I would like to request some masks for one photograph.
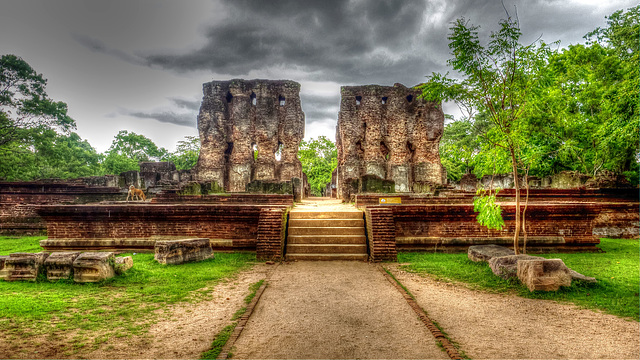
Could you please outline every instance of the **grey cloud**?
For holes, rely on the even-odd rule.
[[[253,70],[264,70],[274,66],[293,66],[307,73],[318,72],[323,80],[334,80],[346,83],[360,82],[363,77],[378,81],[390,78],[385,68],[402,65],[408,56],[414,58],[407,51],[420,29],[423,14],[429,3],[422,1],[327,1],[317,2],[295,1],[227,1],[223,5],[229,14],[226,20],[211,26],[206,32],[207,42],[203,47],[192,52],[183,54],[153,54],[146,57],[150,65],[180,71],[207,70],[239,77]],[[391,57],[376,50],[382,49],[394,53]]]
[[[160,112],[152,112],[148,113],[142,112],[129,112],[125,114],[127,115],[139,118],[148,119],[154,119],[160,122],[167,123],[189,127],[196,127],[196,115],[187,113],[186,114],[171,112],[173,111],[162,111]]]
[[[87,48],[92,51],[106,54],[111,55],[115,57],[130,63],[137,64],[146,64],[144,59],[120,50],[108,47],[100,40],[83,35],[74,33],[71,34],[73,39],[83,46]]]
[[[303,93],[301,96],[301,102],[303,110],[305,114],[306,122],[309,123],[320,121],[325,121],[326,118],[337,119],[337,114],[340,103],[340,98],[339,94],[329,97]]]
[[[192,100],[177,98],[169,98],[170,101],[177,106],[181,108],[187,109],[193,111],[199,111],[200,106],[201,102],[198,100]]]

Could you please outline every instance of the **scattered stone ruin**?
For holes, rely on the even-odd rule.
[[[341,91],[341,101],[336,138],[336,144],[338,153],[337,196],[349,201],[351,194],[362,192],[411,192],[422,193],[436,185],[443,185],[446,181],[446,172],[441,164],[438,149],[444,126],[444,115],[439,104],[426,101],[419,97],[421,91],[407,88],[399,83],[391,87],[374,85],[362,86],[342,86]]]
[[[300,85],[292,81],[232,80],[206,83],[198,122],[202,149],[197,166],[193,170],[177,171],[172,163],[140,163],[140,170],[120,174],[63,181],[42,181],[23,183],[0,182],[0,234],[48,234],[40,244],[46,251],[153,251],[158,242],[199,238],[205,251],[255,251],[259,259],[282,261],[293,246],[290,217],[294,202],[299,201],[307,187],[297,155],[298,146],[304,135],[304,120],[299,97]],[[327,251],[336,236],[323,236],[329,229],[313,233],[322,221],[348,232],[340,241],[349,241],[351,251],[361,251],[366,246],[368,258],[373,261],[394,261],[398,251],[440,250],[465,251],[471,245],[491,243],[508,246],[513,243],[512,234],[515,228],[513,179],[509,175],[479,179],[467,174],[459,182],[445,185],[446,173],[440,162],[438,148],[444,125],[444,116],[438,104],[424,101],[418,91],[397,84],[392,87],[374,85],[343,88],[336,138],[338,166],[324,195],[353,201],[358,209],[356,226],[334,214],[317,213],[317,217],[299,218],[307,226],[298,226],[303,241],[296,248],[311,251]],[[640,231],[637,187],[623,184],[613,176],[595,180],[576,174],[558,174],[548,178],[529,178],[530,191],[527,215],[528,249],[532,252],[565,251],[595,251],[601,237],[637,238]],[[473,207],[473,199],[477,186],[503,187],[497,198],[503,205],[504,230],[489,230],[478,224]],[[0,257],[0,277],[7,276],[10,267],[17,276],[33,277],[34,256],[27,256],[21,261]],[[52,276],[67,276],[69,268],[77,259],[55,257],[51,259]],[[144,189],[150,201],[124,202],[129,184]],[[385,202],[390,192],[394,202]]]
[[[293,178],[302,179],[301,163],[297,158],[298,146],[304,135],[304,114],[301,108],[299,93],[301,85],[293,81],[253,80],[234,79],[230,81],[212,81],[203,85],[203,99],[198,118],[198,126],[201,143],[201,151],[197,166],[197,177],[200,182],[214,182],[219,188],[229,192],[244,192],[248,184],[255,180],[271,182],[289,181]]]

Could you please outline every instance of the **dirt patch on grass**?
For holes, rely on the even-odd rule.
[[[530,358],[549,359],[572,358],[588,359],[595,358],[638,359],[640,355],[640,326],[638,322],[626,320],[618,317],[547,300],[527,299],[514,295],[494,294],[472,290],[460,285],[440,282],[400,270],[397,264],[384,264],[398,280],[412,292],[421,307],[426,310],[432,320],[437,321],[453,340],[460,344],[461,349],[471,358]]]
[[[27,337],[0,337],[0,358],[54,358],[58,359],[75,358],[105,359],[144,358],[199,358],[201,353],[208,350],[215,335],[223,328],[230,323],[230,319],[237,310],[245,306],[244,299],[250,292],[249,286],[265,278],[267,273],[273,266],[262,264],[255,264],[252,268],[216,285],[205,300],[192,303],[180,303],[168,306],[154,314],[157,318],[147,331],[140,335],[122,334],[122,337],[112,336],[105,338],[105,334],[94,331],[86,331],[80,340],[77,339],[78,331],[58,332],[43,336]],[[199,298],[203,295],[199,294],[194,297]],[[148,319],[141,319],[141,324]],[[79,349],[78,344],[82,345]]]

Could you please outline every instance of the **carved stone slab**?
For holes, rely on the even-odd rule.
[[[80,252],[53,252],[44,262],[44,266],[47,278],[50,281],[54,281],[62,279],[71,279],[73,274],[73,262],[80,254]]]
[[[122,274],[132,267],[133,265],[133,261],[131,256],[128,256],[124,257],[116,257],[115,260],[115,270],[118,275]]]
[[[570,271],[561,259],[538,259],[534,260],[522,260],[517,262],[517,275],[521,282],[527,286],[530,291],[556,291],[562,286],[566,287],[571,286],[572,277]]]
[[[41,270],[45,260],[50,254],[41,251],[40,253],[12,253],[5,261],[5,268],[7,272],[6,281],[36,281],[37,277]]]
[[[5,266],[5,261],[10,257],[8,256],[0,256],[0,279],[1,279],[5,280],[8,275],[8,271],[6,267]]]
[[[514,255],[514,252],[508,248],[497,245],[492,244],[488,245],[478,245],[470,246],[468,250],[468,258],[472,261],[477,262],[488,261],[492,258],[505,256]]]
[[[85,252],[78,256],[73,263],[74,273],[74,281],[82,283],[89,282],[98,282],[115,276],[114,264],[115,264],[114,252]]]
[[[205,238],[198,238],[194,239],[175,240],[161,241],[156,241],[155,248],[155,260],[162,264],[179,264],[187,262],[191,262],[200,261],[214,257],[213,251],[211,247],[209,239]]]

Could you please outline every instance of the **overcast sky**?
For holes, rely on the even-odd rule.
[[[417,85],[431,72],[447,72],[446,60],[450,57],[446,38],[451,21],[463,16],[481,27],[481,34],[496,30],[498,20],[505,17],[504,7],[519,18],[525,42],[532,42],[541,36],[546,42],[561,41],[561,47],[582,42],[586,33],[606,23],[605,17],[616,10],[635,6],[637,1],[609,0],[400,0],[283,0],[279,1],[259,0],[139,1],[133,0],[81,1],[59,0],[0,1],[0,54],[17,54],[48,79],[47,90],[52,99],[68,103],[70,115],[77,121],[77,132],[101,152],[108,148],[115,134],[124,129],[145,135],[161,146],[173,151],[177,141],[188,135],[197,135],[196,122],[204,82],[237,78],[291,79],[301,83],[302,106],[306,116],[306,139],[324,135],[334,140],[341,85],[392,84]]]

